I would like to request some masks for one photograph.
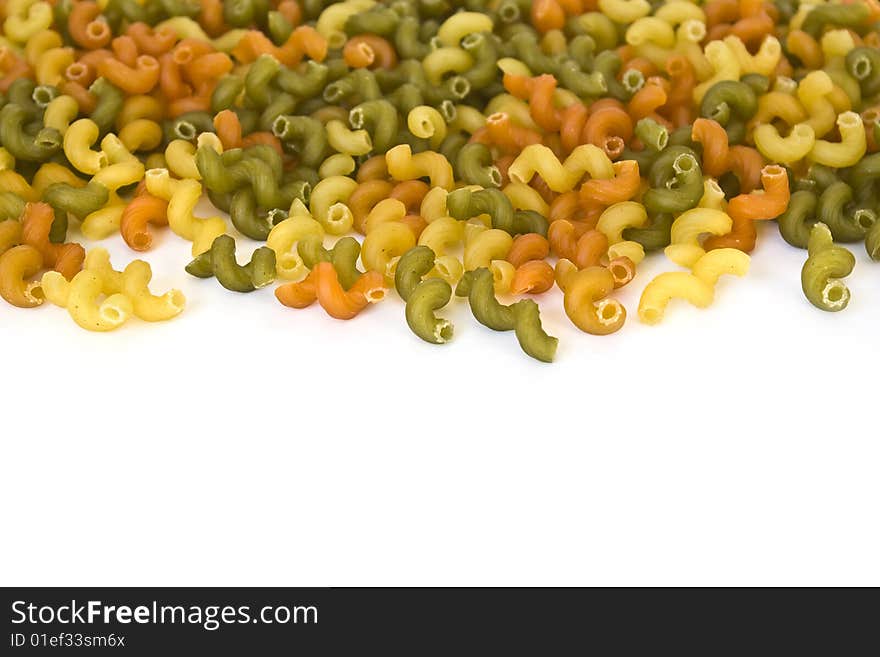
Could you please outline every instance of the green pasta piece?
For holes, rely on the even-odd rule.
[[[12,219],[13,220],[18,220],[24,211],[26,201],[13,192],[0,191],[0,221]]]
[[[97,99],[95,107],[89,117],[98,125],[101,135],[113,129],[116,118],[121,111],[125,100],[125,94],[104,78],[97,78],[88,89]]]
[[[269,54],[262,54],[250,65],[244,79],[245,94],[249,102],[259,108],[265,108],[271,100],[270,94],[271,84],[281,68],[280,62],[273,56]]]
[[[319,262],[331,262],[332,255],[330,251],[323,246],[323,237],[312,235],[299,240],[297,244],[297,251],[304,264],[308,269],[313,269]]]
[[[669,137],[668,129],[653,119],[649,118],[643,118],[638,121],[635,127],[635,134],[642,142],[646,148],[656,152],[661,151],[668,145]]]
[[[345,32],[349,37],[361,34],[375,34],[386,38],[393,35],[400,21],[400,16],[396,12],[389,8],[376,5],[370,9],[350,16],[346,21],[344,28]]]
[[[405,311],[406,321],[413,333],[421,339],[433,344],[444,344],[452,339],[454,330],[453,324],[449,320],[437,317],[434,312],[447,305],[451,299],[452,291],[450,284],[445,280],[438,278],[430,278],[418,283],[408,296]]]
[[[221,235],[215,239],[210,249],[197,257],[186,266],[186,272],[203,279],[213,275],[224,288],[237,292],[249,292],[267,285],[274,281],[276,267],[274,250],[264,246],[255,250],[249,263],[243,266],[237,263],[235,255],[236,246],[233,238],[228,235]]]
[[[280,11],[270,11],[267,16],[267,29],[272,40],[275,45],[282,45],[290,36],[293,33],[294,27],[284,16]]]
[[[461,188],[450,193],[447,197],[447,209],[451,217],[464,221],[481,214],[490,214],[493,228],[501,229],[513,235],[532,232],[536,232],[546,236],[547,230],[547,221],[537,213],[516,213],[510,201],[500,190],[494,188],[472,191],[466,188]]]
[[[573,33],[589,35],[596,42],[596,51],[611,51],[623,40],[615,23],[607,16],[598,12],[590,12],[583,15],[571,18],[566,26],[566,30]]]
[[[618,100],[624,101],[629,100],[633,93],[627,88],[617,79],[617,75],[622,66],[622,59],[618,53],[610,50],[605,50],[596,55],[593,64],[593,70],[603,76],[607,90],[609,96]]]
[[[850,186],[844,182],[838,181],[827,187],[822,193],[818,200],[817,209],[817,219],[830,229],[835,241],[842,242],[854,242],[863,240],[868,230],[876,221],[876,217],[872,211],[852,206],[853,192]]]
[[[330,261],[336,270],[339,282],[345,290],[349,290],[364,273],[357,268],[357,263],[361,250],[361,245],[359,241],[353,237],[349,236],[344,236],[337,241],[330,252]]]
[[[42,200],[55,208],[71,214],[80,219],[105,206],[109,199],[109,192],[105,186],[97,182],[91,181],[85,186],[80,188],[74,187],[66,183],[55,183],[47,187],[43,193]]]
[[[0,110],[0,143],[18,160],[37,162],[44,162],[50,159],[53,155],[61,150],[62,138],[58,131],[51,128],[40,130],[40,139],[25,133],[25,123],[27,115],[24,109],[17,103],[9,103]]]
[[[423,59],[430,51],[426,43],[420,39],[419,32],[421,27],[418,18],[408,16],[401,19],[393,36],[395,49],[401,59]]]
[[[272,225],[267,216],[262,215],[258,212],[255,195],[252,189],[245,187],[234,193],[231,200],[229,211],[230,218],[236,229],[249,238],[260,241],[265,241],[271,229]]]
[[[39,105],[35,101],[33,97],[36,86],[32,79],[21,77],[13,81],[7,90],[6,97],[8,103],[18,105],[25,113],[27,117],[26,121],[40,120],[42,116],[42,111]]]
[[[680,213],[697,206],[703,194],[703,184],[702,173],[696,157],[691,153],[681,153],[672,161],[671,176],[667,173],[662,174],[666,179],[664,184],[655,186],[648,190],[643,196],[642,203],[649,212],[661,214],[668,213]],[[665,161],[658,158],[651,170],[651,179],[656,179],[655,169],[661,165],[665,166]]]
[[[211,96],[211,112],[214,114],[226,109],[232,109],[241,93],[244,91],[244,81],[239,76],[233,75],[224,75],[218,82]]]
[[[424,96],[420,88],[414,84],[406,83],[397,88],[397,89],[387,96],[387,99],[401,114],[406,115],[415,107],[425,104]]]
[[[58,96],[59,92],[56,87],[49,85],[40,85],[35,87],[32,93],[32,98],[37,107],[44,109],[52,100]]]
[[[308,59],[303,65],[303,70],[297,71],[286,68],[282,68],[275,77],[275,84],[286,93],[298,99],[304,99],[311,98],[321,93],[326,85],[329,75],[329,69],[327,65]]]
[[[292,148],[304,165],[310,167],[317,167],[325,158],[329,148],[325,127],[321,122],[311,117],[301,116],[281,115],[275,119],[272,125],[272,133]]]
[[[875,197],[876,191],[876,184],[880,178],[880,153],[875,153],[864,157],[855,165],[849,171],[848,180],[851,184],[853,188],[855,197],[861,201],[869,201]]]
[[[412,248],[403,255],[398,262],[395,272],[395,287],[402,300],[407,301],[413,291],[427,274],[434,268],[435,254],[429,247],[420,245]]]
[[[596,42],[592,37],[586,34],[580,34],[572,38],[568,43],[568,52],[571,58],[582,71],[592,70],[596,51]]]
[[[806,249],[813,224],[815,220],[815,216],[818,199],[816,194],[811,191],[802,190],[794,192],[791,196],[787,210],[777,218],[780,233],[787,243],[799,248]]]
[[[272,127],[279,116],[290,114],[297,110],[301,112],[305,112],[305,105],[299,105],[298,100],[291,95],[283,92],[274,94],[273,98],[269,103],[260,113],[257,123],[257,127],[262,131],[271,131]]]
[[[808,300],[816,307],[826,311],[834,312],[842,310],[847,306],[850,299],[850,292],[842,279],[851,273],[855,265],[855,257],[847,249],[834,245],[830,229],[823,223],[819,222],[813,226],[808,243],[808,257],[802,269],[802,289]]]
[[[749,73],[741,77],[740,81],[748,86],[758,96],[765,94],[770,90],[770,80],[767,76],[756,73]]]
[[[558,344],[558,339],[547,334],[542,326],[538,304],[530,299],[523,299],[511,306],[513,314],[515,335],[523,351],[530,356],[540,361],[549,363],[553,362]]]
[[[551,57],[546,55],[542,52],[537,38],[535,33],[521,32],[510,37],[510,42],[516,53],[518,59],[522,60],[531,71],[533,75],[537,75],[547,73],[556,74],[560,62],[558,58]]]
[[[811,9],[801,24],[801,29],[815,38],[819,37],[824,29],[830,26],[858,29],[866,24],[870,16],[870,10],[865,3],[854,3],[849,5],[835,4],[817,5]]]
[[[468,297],[469,303],[475,319],[482,324],[493,330],[500,331],[509,331],[515,328],[514,314],[512,308],[499,303],[495,297],[494,286],[494,278],[491,272],[486,268],[480,268],[473,271]]]
[[[327,85],[323,93],[323,99],[329,104],[339,104],[343,102],[351,102],[355,97],[365,101],[372,101],[382,97],[382,93],[375,74],[367,69],[356,69],[345,76]]]
[[[871,47],[858,47],[847,53],[845,60],[846,68],[850,75],[858,81],[862,93],[866,96],[873,96],[880,91],[880,51]]]
[[[558,73],[558,79],[562,86],[582,98],[592,98],[601,96],[609,91],[605,76],[598,71],[587,73],[573,60],[568,60],[559,64]]]
[[[201,4],[196,0],[159,0],[159,3],[165,11],[166,15],[171,16],[182,16],[195,17],[201,12]]]
[[[352,109],[349,114],[349,123],[353,129],[365,129],[371,136],[374,152],[383,153],[395,145],[399,129],[399,119],[397,110],[391,103],[385,100],[372,100],[360,104]]]
[[[447,158],[450,162],[454,163],[462,148],[468,145],[468,136],[464,133],[460,131],[448,134],[437,150],[439,152]]]
[[[490,33],[473,33],[468,35],[461,40],[461,48],[470,54],[474,60],[474,64],[463,76],[473,88],[480,88],[485,87],[496,80],[498,55],[495,45]]]
[[[670,214],[652,214],[650,225],[640,228],[631,227],[624,230],[623,235],[624,239],[639,242],[646,252],[656,251],[664,248],[671,243],[671,227],[674,220],[674,215]]]
[[[714,84],[708,89],[703,97],[700,107],[700,115],[714,120],[723,126],[727,126],[732,122],[744,122],[751,118],[757,110],[757,97],[754,90],[747,84],[740,81],[724,80]],[[737,140],[728,138],[732,142]]]
[[[501,187],[502,177],[500,172],[493,162],[493,156],[488,147],[479,143],[470,143],[461,146],[454,160],[456,177],[468,184],[481,186],[485,188],[494,187]]]
[[[866,250],[870,258],[875,261],[880,261],[880,222],[875,222],[875,223],[868,232],[865,239]]]

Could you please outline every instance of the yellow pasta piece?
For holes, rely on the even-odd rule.
[[[446,157],[439,153],[431,151],[426,151],[413,155],[410,146],[406,144],[400,144],[387,151],[385,158],[389,174],[394,178],[401,181],[425,177],[429,177],[431,187],[440,187],[451,191],[454,187],[454,176],[452,167]]]
[[[742,75],[753,73],[769,76],[773,74],[780,60],[782,53],[782,47],[778,39],[771,35],[766,36],[756,54],[752,55],[748,50],[742,40],[737,36],[730,35],[724,38],[724,42],[737,60]]]
[[[467,71],[473,67],[474,61],[471,55],[463,49],[456,47],[441,47],[434,50],[424,57],[422,64],[427,80],[433,85],[440,85],[447,74],[452,73],[461,73]]]
[[[342,121],[334,119],[326,123],[325,127],[329,144],[332,148],[340,153],[357,156],[369,153],[373,149],[371,138],[368,132],[362,129],[358,130],[351,130]]]
[[[704,53],[713,70],[712,76],[694,88],[693,95],[695,103],[699,104],[708,89],[718,82],[725,80],[738,80],[742,72],[739,62],[728,44],[722,41],[711,41],[705,46]]]
[[[327,233],[334,235],[344,234],[352,229],[353,219],[351,211],[345,204],[358,185],[356,181],[345,176],[333,176],[322,180],[312,189],[310,197],[310,208],[312,217],[322,224]]]
[[[324,238],[324,230],[322,225],[307,214],[298,214],[280,222],[272,228],[267,239],[267,246],[276,253],[276,270],[279,278],[287,280],[298,280],[305,276],[308,270],[298,252],[297,247],[299,241],[309,237]]]
[[[560,162],[552,150],[542,144],[530,144],[524,148],[509,167],[508,174],[512,182],[528,183],[537,172],[552,190],[558,192],[566,192],[572,190],[585,174],[589,173],[592,178],[607,179],[614,177],[613,164],[603,150],[592,144],[581,145],[574,149],[564,162]]]
[[[684,267],[691,267],[706,253],[700,242],[700,237],[705,234],[722,235],[729,233],[732,228],[732,221],[729,215],[722,211],[708,208],[694,208],[683,213],[676,218],[672,225],[671,232],[671,242],[664,252],[670,260]]]
[[[861,116],[857,113],[852,111],[840,114],[836,121],[841,138],[839,143],[822,140],[816,140],[809,154],[809,159],[816,163],[831,167],[838,168],[853,166],[864,156],[867,147],[865,130]]]
[[[505,260],[491,260],[488,267],[493,276],[494,282],[494,291],[498,294],[506,294],[510,292],[511,285],[516,269],[513,264]]]
[[[632,23],[640,18],[648,15],[651,11],[651,4],[646,0],[598,0],[598,6],[600,11],[606,16],[617,23],[623,24]]]
[[[613,204],[604,210],[598,220],[596,228],[607,237],[610,246],[624,240],[622,233],[626,228],[646,226],[648,219],[647,212],[642,204],[631,201],[626,201]]]
[[[192,179],[172,180],[167,169],[151,169],[146,171],[145,177],[148,193],[168,201],[167,215],[169,226],[174,233],[193,243],[192,254],[196,256],[210,249],[215,238],[226,233],[226,221],[219,217],[211,217],[203,219],[195,217],[194,209],[201,196],[202,188],[198,181]]]
[[[391,221],[380,224],[366,235],[362,244],[361,259],[366,268],[383,274],[388,282],[392,281],[397,260],[407,251],[416,245],[416,239],[411,229],[403,223]]]
[[[173,289],[162,295],[154,295],[150,292],[149,285],[152,278],[152,271],[150,265],[142,260],[134,260],[125,268],[122,278],[122,292],[131,302],[134,315],[146,321],[165,321],[178,315],[185,307],[185,297],[181,291]]]
[[[421,138],[429,139],[432,148],[438,148],[445,138],[447,133],[447,126],[445,120],[438,110],[432,107],[424,105],[421,105],[411,109],[407,116],[407,124],[410,131],[414,136]]]
[[[761,124],[755,127],[753,134],[755,145],[759,152],[770,161],[786,164],[794,164],[808,155],[812,150],[816,141],[813,128],[808,123],[798,123],[791,130],[788,136],[782,137],[776,127],[772,124]]]
[[[484,13],[478,12],[463,11],[455,14],[444,21],[437,32],[437,37],[444,46],[458,47],[461,39],[471,33],[492,32],[495,27],[490,16]]]
[[[481,231],[466,243],[464,254],[464,268],[468,271],[483,267],[488,267],[492,261],[506,258],[513,244],[513,238],[505,231],[498,229],[487,229]]]
[[[64,133],[63,142],[63,149],[67,158],[73,166],[83,173],[93,175],[108,164],[107,155],[102,151],[95,151],[91,150],[92,145],[98,140],[100,133],[98,125],[90,119],[84,118],[76,121],[70,125]]]
[[[799,99],[808,113],[809,117],[806,122],[812,127],[817,139],[828,133],[833,127],[838,114],[827,96],[833,92],[835,86],[829,75],[823,70],[809,72],[798,84],[797,93]]]
[[[519,182],[511,182],[502,189],[503,194],[508,198],[515,209],[520,210],[532,210],[546,217],[549,212],[549,206],[537,190],[527,184]]]
[[[421,233],[418,240],[418,245],[430,247],[437,257],[445,255],[447,249],[459,244],[464,238],[464,229],[465,223],[454,219],[450,217],[441,217],[428,224]]]

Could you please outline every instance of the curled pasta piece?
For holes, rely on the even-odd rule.
[[[39,272],[43,266],[43,256],[38,250],[26,244],[13,247],[5,251],[0,257],[0,296],[9,303],[15,306],[23,308],[30,308],[42,304],[44,300],[44,295],[39,281],[30,281],[29,278]]]
[[[413,155],[410,146],[406,144],[401,144],[388,150],[385,156],[389,174],[397,180],[409,180],[425,176],[429,178],[431,187],[441,187],[451,191],[454,187],[454,176],[452,166],[443,154],[427,151]]]
[[[87,330],[101,332],[111,331],[121,326],[133,313],[133,306],[128,297],[119,292],[106,295],[104,278],[97,272],[85,269],[75,275],[70,283],[56,272],[47,272],[43,277],[41,283],[47,299],[53,303],[66,307],[70,316],[78,325]]]
[[[669,259],[681,266],[690,268],[705,254],[706,250],[699,240],[704,234],[719,235],[725,235],[729,233],[733,225],[731,217],[723,211],[706,208],[694,208],[679,215],[672,224],[671,233],[671,242],[664,252]]]
[[[124,270],[122,280],[122,293],[131,300],[133,314],[144,321],[166,321],[178,315],[185,308],[185,297],[179,290],[173,289],[161,295],[155,295],[150,292],[149,285],[153,273],[149,264],[141,260],[133,260]]]
[[[536,173],[556,192],[566,192],[572,190],[587,172],[593,179],[608,179],[614,177],[614,169],[611,161],[602,149],[592,144],[580,145],[561,163],[548,147],[535,144],[525,148],[509,167],[508,174],[514,182],[528,183]]]
[[[848,305],[851,295],[850,291],[842,279],[849,275],[855,267],[855,259],[850,251],[834,244],[831,232],[826,224],[819,222],[812,227],[808,244],[808,257],[802,269],[801,278],[803,291],[808,300],[819,309],[832,312],[843,310]]]
[[[626,310],[618,301],[607,296],[615,289],[614,275],[606,268],[595,266],[572,272],[560,281],[564,294],[564,308],[567,316],[582,331],[595,335],[606,335],[617,331],[622,327],[626,319]]]
[[[147,251],[152,246],[153,238],[152,234],[148,228],[148,224],[161,226],[168,225],[167,213],[168,205],[167,201],[145,192],[137,196],[125,206],[120,218],[120,231],[124,240],[129,247],[138,251]]]

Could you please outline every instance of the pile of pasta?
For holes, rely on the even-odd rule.
[[[645,284],[636,313],[645,324],[660,322],[672,298],[708,307],[721,275],[745,275],[757,238],[756,222],[775,220],[783,240],[806,251],[801,281],[806,299],[827,312],[845,309],[851,295],[844,281],[856,259],[841,243],[863,243],[872,260],[880,260],[880,55],[879,0],[810,1],[716,0],[344,0],[0,0],[0,296],[17,307],[32,308],[47,302],[64,307],[79,326],[96,331],[114,330],[133,316],[149,321],[169,320],[185,308],[181,292],[152,293],[150,265],[137,258],[117,270],[105,249],[83,247],[118,233],[134,253],[148,251],[167,231],[193,244],[186,272],[244,294],[271,285],[279,303],[296,310],[318,302],[332,318],[351,319],[395,290],[405,303],[405,319],[416,336],[436,345],[451,340],[454,328],[441,311],[456,298],[468,303],[476,321],[495,331],[513,331],[525,353],[544,362],[553,360],[558,341],[545,332],[535,298],[558,286],[566,315],[582,331],[599,336],[619,331],[628,316],[614,291],[631,282],[647,253],[662,252],[671,267]],[[218,212],[203,217],[195,209],[204,195]],[[265,243],[237,259],[245,238]]]

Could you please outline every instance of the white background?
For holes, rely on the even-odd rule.
[[[721,279],[713,307],[701,311],[673,301],[661,326],[647,327],[636,321],[637,296],[654,273],[673,268],[661,255],[646,261],[635,281],[618,295],[631,313],[622,331],[609,337],[586,336],[569,323],[554,292],[541,299],[545,328],[561,339],[556,364],[542,365],[521,353],[513,335],[494,333],[474,322],[464,301],[443,312],[456,322],[454,342],[441,347],[424,344],[408,332],[400,300],[392,297],[348,323],[329,319],[318,306],[298,311],[280,306],[269,289],[239,295],[183,273],[189,246],[166,233],[147,257],[156,271],[154,291],[179,286],[189,299],[185,313],[167,325],[131,321],[113,334],[85,333],[58,307],[23,310],[0,304],[3,349],[0,580],[5,585],[837,585],[880,584],[878,506],[880,451],[880,267],[853,244],[859,262],[850,282],[853,299],[844,313],[826,314],[808,304],[799,287],[804,253],[783,243],[774,225],[766,225],[747,279]],[[134,256],[118,239],[107,241],[119,269]]]

